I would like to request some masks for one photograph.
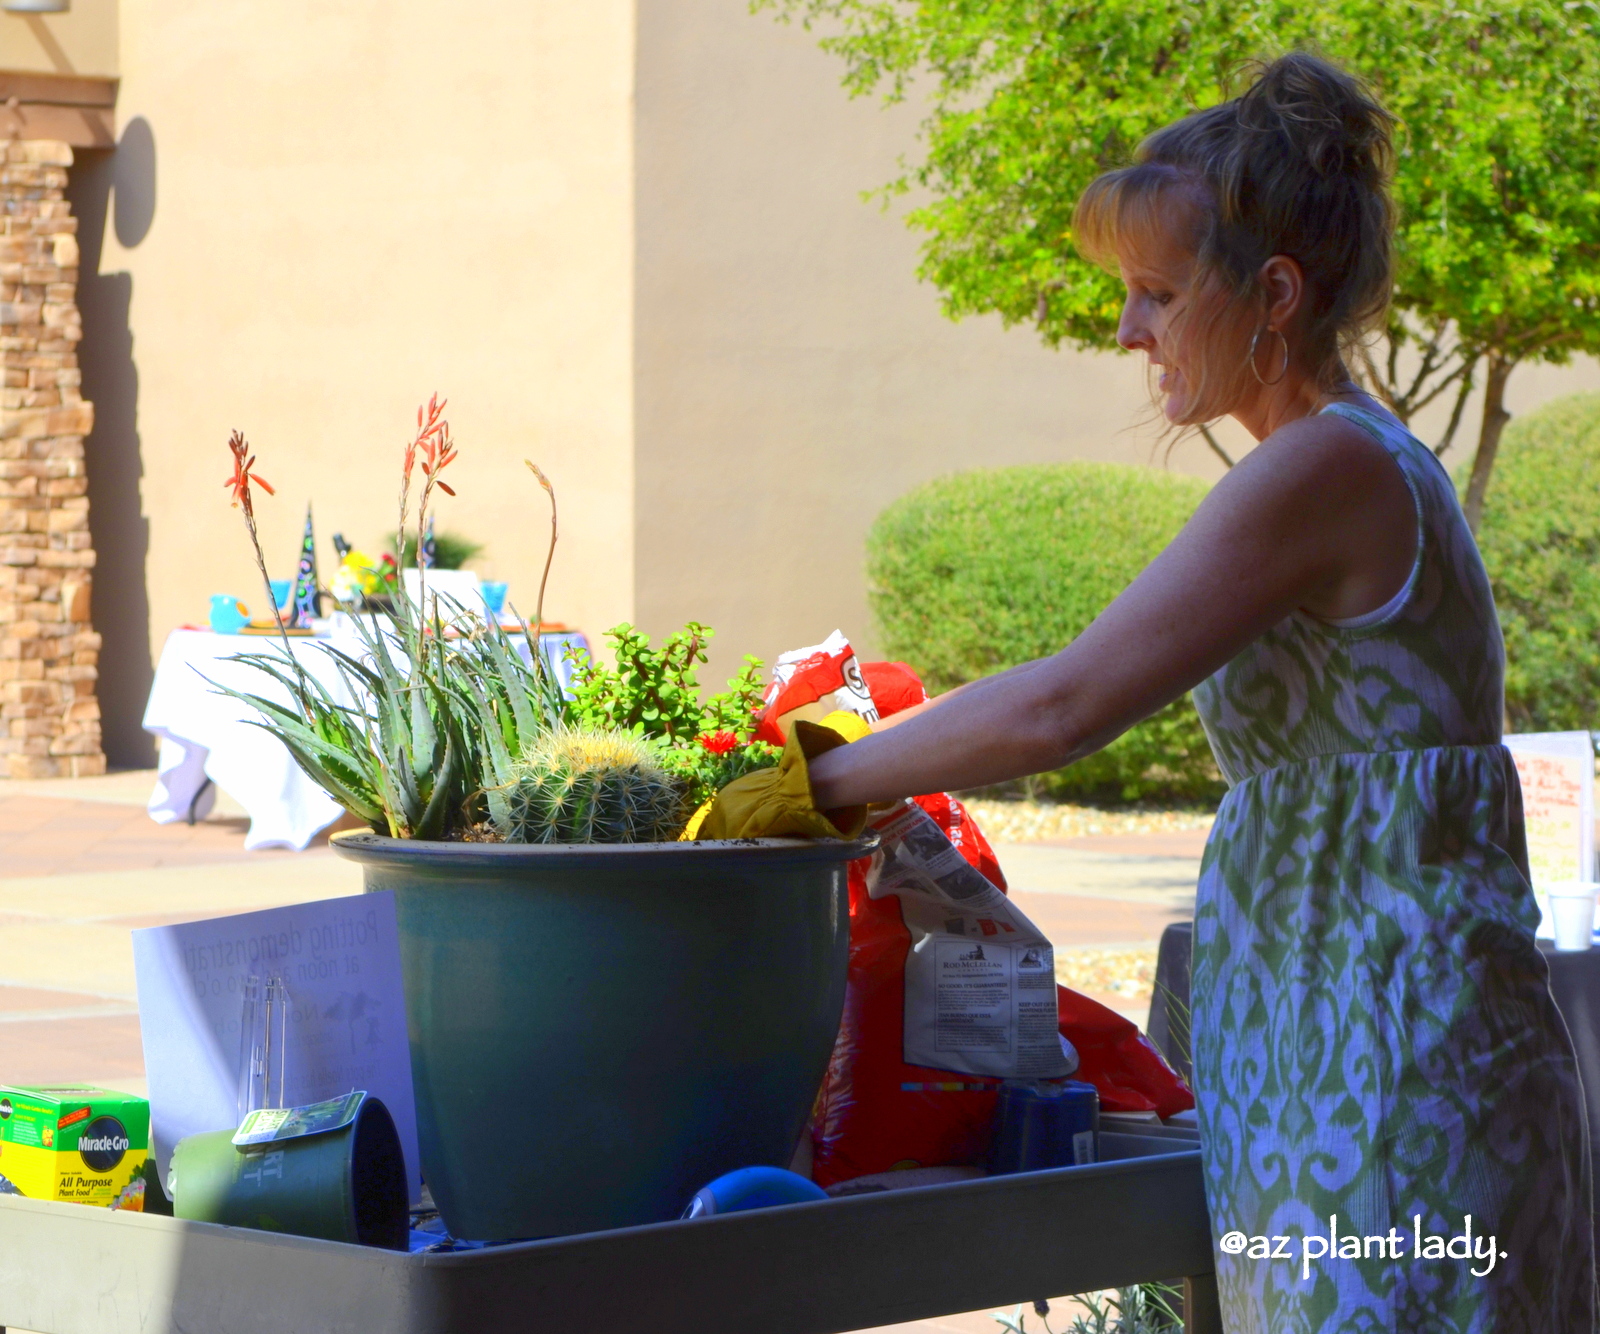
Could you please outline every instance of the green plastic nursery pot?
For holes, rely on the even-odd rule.
[[[847,862],[870,852],[873,841],[819,842],[786,839],[630,845],[523,845],[420,842],[349,832],[333,839],[335,851],[363,864],[366,890],[395,892],[424,1176],[449,1230],[457,1238],[490,1241],[560,1235],[676,1219],[700,1186],[737,1167],[787,1164],[807,1120],[834,1044],[843,1004],[848,948]]]
[[[174,1147],[170,1177],[175,1215],[181,1218],[399,1250],[407,1249],[409,1233],[408,1194],[402,1147],[391,1116],[380,1100],[367,1098],[353,1122],[338,1130],[241,1149],[234,1144],[231,1129],[185,1137]]]

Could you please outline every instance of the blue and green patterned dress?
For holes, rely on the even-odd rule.
[[[1595,1328],[1594,1271],[1585,1116],[1571,1043],[1548,992],[1546,968],[1533,940],[1538,914],[1529,886],[1519,784],[1501,735],[1504,652],[1488,580],[1445,471],[1427,448],[1386,417],[1334,405],[1392,453],[1414,496],[1420,533],[1418,556],[1406,587],[1387,607],[1352,622],[1329,623],[1298,612],[1277,625],[1196,690],[1195,700],[1230,790],[1221,806],[1199,876],[1193,984],[1194,1067],[1214,1240],[1235,1232],[1266,1241],[1216,1259],[1225,1328],[1230,1333],[1587,1334]],[[1496,1236],[1492,1270],[1483,1258],[1416,1258],[1415,1236],[1459,1237],[1468,1214],[1476,1237]],[[1331,1215],[1345,1256],[1302,1260],[1305,1235],[1329,1236]],[[1386,1237],[1395,1259],[1348,1237]]]

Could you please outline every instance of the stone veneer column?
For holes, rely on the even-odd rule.
[[[83,441],[93,425],[92,405],[82,400],[76,346],[83,333],[75,298],[79,259],[75,220],[63,195],[73,150],[63,142],[10,140],[0,154],[0,752],[9,778],[20,779],[98,774],[105,770],[95,689],[100,638],[90,627],[91,569],[95,561],[89,530]]]

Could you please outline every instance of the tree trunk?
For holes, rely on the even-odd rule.
[[[1487,354],[1487,372],[1479,441],[1474,458],[1463,509],[1470,530],[1475,536],[1480,524],[1486,494],[1503,430],[1510,417],[1504,406],[1505,385],[1517,362],[1497,352]]]

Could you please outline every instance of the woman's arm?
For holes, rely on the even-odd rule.
[[[1032,670],[1046,663],[1050,659],[1039,659],[1022,663],[979,682],[968,682],[902,710],[875,724],[872,730],[876,733],[898,726],[935,708],[945,704],[978,686]]]
[[[1383,447],[1347,419],[1311,417],[1289,424],[1244,459],[1215,487],[1176,539],[1078,638],[1056,655],[962,688],[896,719],[899,724],[816,759],[810,770],[815,801],[821,809],[894,799],[916,793],[977,787],[1063,766],[1094,752],[1207,677],[1298,606],[1331,616],[1355,615],[1383,603],[1403,586],[1414,558],[1417,535],[1414,501],[1399,468]]]

